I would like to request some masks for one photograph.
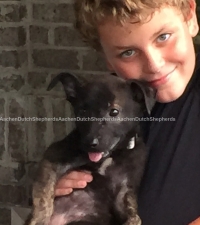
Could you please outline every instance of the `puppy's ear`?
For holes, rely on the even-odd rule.
[[[80,84],[77,78],[73,75],[69,73],[62,73],[53,78],[49,85],[47,89],[48,91],[52,89],[58,82],[61,82],[64,88],[67,99],[68,100],[71,102],[72,102],[76,99],[78,91],[78,89],[80,86]]]
[[[156,102],[155,95],[156,95],[156,91],[142,83],[143,82],[133,81],[129,81],[130,83],[131,88],[133,95],[134,100],[142,104],[144,103],[148,114],[150,114],[152,109]]]

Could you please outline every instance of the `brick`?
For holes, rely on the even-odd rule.
[[[24,112],[25,114],[24,109],[21,105],[21,104],[18,103],[18,101],[24,104],[24,99],[22,98],[18,98],[17,100],[15,99],[11,99],[10,102],[9,112],[9,116],[13,118],[18,117],[24,118],[25,117]],[[20,123],[23,121],[18,122]]]
[[[107,71],[106,65],[104,60],[103,59],[97,52],[90,50],[83,52],[83,68],[84,70],[99,71]]]
[[[24,162],[25,160],[25,153],[24,149],[25,145],[24,141],[25,133],[24,128],[23,126],[24,122],[9,122],[9,134],[8,143],[9,141],[8,148],[11,155],[12,161],[19,162]]]
[[[44,102],[45,98],[43,97],[37,97],[35,100],[35,105],[34,105],[36,109],[36,116],[40,118],[42,118],[46,116],[47,114],[44,104]]]
[[[0,166],[0,183],[3,184],[7,184],[9,181],[10,183],[13,177],[13,169],[8,167],[4,167]]]
[[[76,29],[75,29],[72,27],[59,27],[55,29],[55,44],[58,46],[70,46],[81,47],[86,46],[84,42],[82,41],[80,36]]]
[[[30,122],[29,126],[28,145],[28,157],[29,161],[38,162],[36,161],[40,160],[46,148],[46,140],[47,122],[45,121],[38,121],[44,118],[47,114],[45,106],[45,98],[47,97],[37,97],[35,96],[30,99],[29,111],[30,110],[28,113],[31,118],[35,120]]]
[[[18,69],[19,68],[25,66],[27,66],[27,53],[24,51],[3,51],[1,52],[0,53],[0,66],[5,67],[13,67]]]
[[[11,225],[11,210],[10,209],[0,208],[0,224],[3,225]]]
[[[50,22],[66,22],[70,23],[74,21],[74,14],[73,5],[71,4],[59,4],[48,3],[44,4],[33,4],[33,18],[36,20]]]
[[[39,90],[41,89],[45,89],[46,91],[47,87],[47,83],[46,81],[48,74],[46,73],[39,73],[35,72],[32,72],[28,73],[28,79],[27,77],[28,84],[29,84],[31,88]]]
[[[30,26],[30,40],[34,43],[48,44],[48,29],[40,26]]]
[[[45,135],[47,128],[47,123],[46,121],[42,122],[40,121],[36,121],[38,122],[34,122],[35,130],[35,137],[36,141],[35,150],[32,156],[34,157],[37,162],[41,158],[43,154],[46,149]],[[47,113],[46,111],[44,102],[45,98],[43,97],[37,97],[36,99],[35,97],[34,105],[36,112],[36,114],[35,114],[37,118],[42,118],[46,117]]]
[[[27,177],[26,182],[27,180],[26,184],[28,183],[27,187],[28,189],[27,194],[28,192],[28,206],[32,206],[32,185],[34,181],[36,178],[38,168],[39,164],[34,162],[32,162],[28,164],[27,167]]]
[[[7,76],[0,78],[0,90],[7,91],[5,92],[14,91],[12,90],[18,91],[24,86],[25,82],[24,77],[20,76],[22,75],[11,74],[10,76]]]
[[[5,100],[0,98],[0,117],[4,117],[5,114],[4,113]]]
[[[5,167],[0,166],[0,183],[3,184],[7,184],[9,181],[9,183],[14,182],[18,182],[24,177],[25,173],[25,168],[23,163],[22,163],[18,165],[18,168],[14,169],[15,168]]]
[[[14,181],[18,182],[22,180],[22,179],[25,175],[26,174],[25,165],[24,163],[20,163],[19,162],[18,167],[17,169],[13,169],[13,178],[12,176],[13,180]]]
[[[4,132],[5,126],[5,122],[1,121],[0,122],[0,136],[1,134],[0,139],[0,159],[2,160],[3,159],[3,155],[5,151],[5,142],[4,144],[5,140]]]
[[[76,51],[68,50],[62,50],[49,49],[45,50],[34,50],[33,53],[33,60],[35,65],[41,67],[49,68],[66,69],[79,69],[78,60],[78,54]]]
[[[26,33],[24,28],[22,27],[9,27],[7,28],[0,28],[0,38],[1,36],[0,42],[0,46],[15,46],[17,47],[25,45],[26,41]]]
[[[26,171],[27,169],[27,180],[28,180],[32,183],[36,178],[36,176],[39,164],[36,162],[29,162],[31,163],[27,164]]]
[[[58,118],[64,118],[66,117],[65,108],[66,100],[64,99],[55,98],[53,99],[52,99],[53,117]],[[60,140],[66,136],[66,123],[70,123],[71,122],[58,121],[54,121],[53,124],[53,130],[55,135],[54,137],[54,141],[56,141]]]
[[[4,185],[0,185],[0,202],[4,204],[10,204],[25,205],[26,203],[26,189],[22,186]]]
[[[4,145],[5,139],[4,132],[5,126],[5,122],[0,120],[0,158],[1,160],[5,151],[5,143]],[[5,105],[5,101],[4,99],[0,99],[0,117],[4,118],[5,117],[4,110]]]
[[[0,4],[0,22],[20,22],[24,20],[27,16],[27,12],[26,7],[25,5],[17,4],[13,5],[9,4],[5,5],[6,4],[2,4],[1,6]]]
[[[9,125],[8,145],[9,152],[11,155],[12,160],[18,162],[24,162],[25,160],[25,137],[26,139],[25,125],[24,121],[11,121],[10,120]],[[9,115],[11,118],[24,118],[24,110],[22,106],[14,99],[10,100]],[[20,99],[21,103],[23,100],[24,99]]]

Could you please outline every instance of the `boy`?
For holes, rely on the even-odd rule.
[[[136,79],[156,89],[156,98],[157,102],[150,116],[157,118],[167,118],[171,117],[175,118],[176,122],[145,122],[144,127],[144,138],[149,150],[148,160],[138,200],[140,216],[144,225],[186,225],[196,220],[200,216],[200,140],[199,136],[200,130],[200,80],[199,59],[195,55],[192,38],[197,35],[198,29],[195,0],[141,0],[76,0],[77,27],[87,42],[104,54],[109,70],[126,79]],[[75,188],[85,187],[92,179],[91,175],[86,173],[79,173],[74,171],[59,181],[55,190],[56,196],[68,194]]]

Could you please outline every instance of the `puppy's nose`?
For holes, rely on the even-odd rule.
[[[97,138],[94,138],[91,143],[90,146],[94,148],[95,147],[99,144],[99,142]]]

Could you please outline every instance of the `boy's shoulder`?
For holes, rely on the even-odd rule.
[[[196,86],[196,87],[198,86],[199,88],[200,82],[200,52],[198,52],[197,54],[196,52],[196,57],[195,68],[193,76],[193,77],[192,81],[193,79],[192,86]]]

